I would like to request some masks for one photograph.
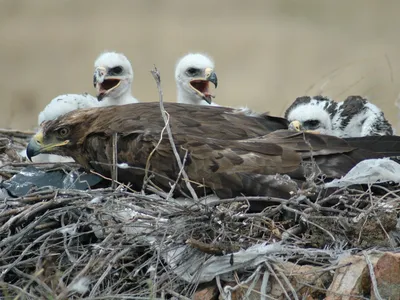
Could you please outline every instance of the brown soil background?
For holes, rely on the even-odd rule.
[[[223,105],[247,105],[253,109],[281,115],[285,109],[297,96],[322,93],[340,101],[350,94],[360,94],[368,97],[383,109],[392,123],[397,126],[398,113],[394,103],[399,93],[400,74],[399,1],[346,0],[340,1],[301,0],[212,0],[195,1],[163,0],[111,0],[0,0],[0,87],[1,95],[0,126],[24,129],[36,126],[38,114],[51,99],[60,94],[66,93],[95,92],[91,84],[94,60],[102,50],[113,50],[125,53],[131,61],[135,72],[133,94],[142,101],[158,101],[156,86],[149,71],[155,63],[161,72],[165,101],[175,101],[174,67],[178,58],[189,52],[197,51],[206,52],[214,58],[220,85],[217,90],[216,102]]]

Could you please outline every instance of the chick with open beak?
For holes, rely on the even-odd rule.
[[[217,88],[218,84],[218,79],[216,74],[212,68],[206,68],[204,71],[204,77],[196,78],[190,81],[190,87],[204,100],[209,104],[211,104],[212,100],[212,99],[216,97],[210,93],[209,84],[210,82],[214,84],[215,88]]]
[[[98,100],[102,102],[102,106],[115,105],[120,105],[140,102],[131,95],[131,88],[133,80],[133,69],[128,59],[122,53],[108,52],[105,53],[101,54],[95,63],[95,68],[93,78],[93,84],[96,89],[96,96]]]
[[[96,89],[96,94],[98,101],[102,101],[106,97],[112,97],[118,98],[122,93],[126,91],[128,85],[132,84],[131,83],[128,75],[122,75],[123,69],[119,66],[113,68],[99,67],[95,68],[94,81],[94,86]]]
[[[177,63],[175,70],[175,78],[177,86],[177,102],[180,103],[203,105],[208,104],[214,106],[219,106],[215,103],[211,99],[216,97],[211,93],[210,86],[210,81],[216,89],[218,85],[218,79],[214,69],[215,68],[213,60],[207,55],[199,53],[189,53],[180,59]]]

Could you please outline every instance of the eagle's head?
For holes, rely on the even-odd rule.
[[[178,92],[178,103],[200,104],[204,100],[210,105],[214,96],[210,93],[209,82],[213,83],[216,89],[218,83],[217,76],[214,70],[214,63],[211,58],[203,54],[197,53],[190,53],[179,60],[176,66],[175,72],[175,76]]]
[[[306,131],[314,133],[333,135],[332,119],[336,112],[337,108],[337,103],[326,97],[320,96],[311,97],[307,96],[302,97],[298,97],[289,108],[285,111],[285,118],[290,122],[289,126],[289,130],[300,131]]]
[[[83,155],[82,151],[79,151],[79,146],[83,144],[87,136],[93,132],[93,128],[97,127],[96,114],[91,111],[93,109],[102,109],[100,108],[87,108],[72,111],[53,120],[49,120],[42,123],[40,129],[31,139],[26,150],[27,157],[31,160],[31,158],[40,154],[54,154],[64,156],[70,156],[83,165],[85,165],[82,155]]]
[[[119,98],[126,93],[130,92],[131,87],[134,75],[131,64],[124,54],[113,52],[103,52],[97,59],[94,65],[95,69],[93,79],[93,84],[96,89],[96,95],[98,100],[101,101],[106,97],[114,99]]]

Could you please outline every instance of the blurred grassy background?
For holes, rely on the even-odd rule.
[[[0,0],[0,83],[1,97],[0,126],[23,129],[30,128],[37,125],[37,115],[50,100],[59,94],[89,92],[93,94],[92,77],[94,59],[104,50],[113,50],[125,53],[131,61],[135,72],[133,94],[142,101],[158,101],[156,86],[149,71],[155,63],[160,71],[166,101],[175,101],[174,67],[178,58],[190,51],[206,52],[214,58],[220,85],[216,91],[216,102],[223,105],[247,105],[254,109],[281,115],[285,109],[298,95],[323,93],[340,101],[350,94],[362,94],[380,106],[393,124],[397,125],[397,110],[394,103],[399,93],[400,41],[398,31],[400,27],[400,1],[360,0],[323,1],[319,0],[212,0],[194,1],[172,0],[85,0]]]

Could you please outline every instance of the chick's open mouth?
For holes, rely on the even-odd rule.
[[[120,80],[118,79],[107,79],[103,81],[100,86],[100,90],[104,92],[109,90],[117,86],[120,82]]]
[[[106,79],[101,83],[97,83],[97,99],[100,101],[111,91],[116,88],[120,84],[121,80],[117,79]]]
[[[210,99],[216,97],[210,93],[209,88],[209,84],[210,82],[206,80],[192,80],[190,83],[191,86],[202,95],[202,97],[208,100],[212,100]]]

